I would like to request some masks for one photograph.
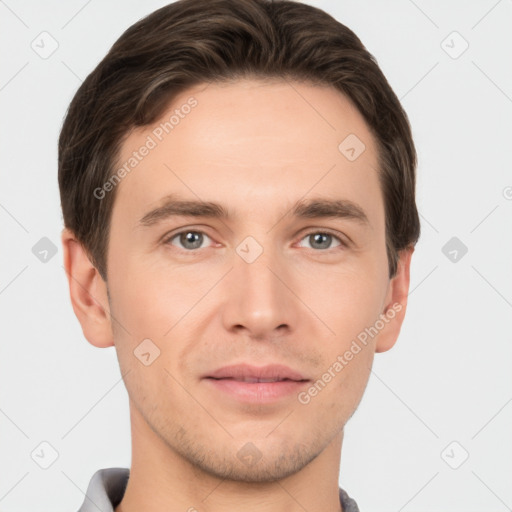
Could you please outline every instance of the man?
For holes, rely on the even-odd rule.
[[[99,470],[91,479],[81,511],[99,510],[120,512],[176,510],[358,511],[356,503],[338,484],[344,426],[357,408],[367,384],[375,352],[388,351],[396,342],[406,310],[411,256],[420,231],[415,201],[416,155],[406,115],[373,58],[350,30],[319,9],[295,2],[259,0],[181,0],[160,9],[129,28],[80,87],[69,108],[59,141],[59,181],[65,226],[62,239],[72,305],[88,341],[96,347],[115,347],[131,405],[132,467]]]

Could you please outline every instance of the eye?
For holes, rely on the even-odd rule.
[[[177,248],[183,249],[190,252],[191,251],[201,248],[203,243],[205,239],[212,240],[206,234],[200,231],[192,230],[188,229],[174,234],[163,242],[164,244],[173,245],[172,241],[176,239],[182,245]]]
[[[332,249],[331,244],[333,240],[338,240],[338,245],[334,247],[346,247],[347,245],[341,238],[327,231],[313,231],[306,234],[302,239],[303,240],[305,239],[309,241],[311,245],[309,246],[313,249]]]
[[[172,245],[187,252],[191,252],[205,247],[203,245],[206,240],[211,240],[211,238],[203,232],[198,230],[187,229],[174,234],[163,241],[164,245]],[[327,250],[339,247],[347,247],[347,245],[339,236],[324,230],[320,230],[308,232],[301,240],[307,240],[310,244],[310,249],[321,250]],[[337,245],[332,246],[333,241],[338,241]],[[179,246],[172,242],[176,240]]]

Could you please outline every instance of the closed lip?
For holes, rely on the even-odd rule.
[[[230,379],[243,382],[267,382],[290,381],[306,381],[310,380],[299,372],[284,365],[276,364],[271,364],[259,367],[247,364],[237,364],[235,365],[225,366],[205,375],[203,378],[222,379]]]

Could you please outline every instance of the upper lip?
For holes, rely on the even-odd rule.
[[[238,364],[223,367],[205,375],[205,378],[216,378],[214,379],[230,378],[234,380],[257,382],[261,380],[270,381],[278,381],[285,380],[302,381],[309,380],[300,373],[286,366],[277,364],[272,364],[258,367],[247,364]]]

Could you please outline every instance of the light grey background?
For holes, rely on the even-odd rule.
[[[342,453],[340,484],[355,498],[363,512],[454,511],[504,511],[512,508],[512,421],[511,336],[512,290],[512,182],[511,159],[512,111],[512,1],[323,1],[308,2],[326,10],[355,32],[375,57],[409,114],[419,156],[418,205],[422,221],[422,235],[413,258],[410,299],[400,339],[391,351],[378,355],[363,402],[347,426]],[[162,5],[165,1],[88,0],[56,1],[0,0],[0,106],[1,110],[0,267],[1,354],[0,363],[0,511],[70,511],[78,509],[92,474],[101,467],[130,467],[130,438],[127,394],[120,375],[114,348],[96,349],[87,343],[70,305],[60,245],[61,216],[57,182],[57,140],[64,113],[78,86],[128,26]],[[31,250],[45,236],[57,247],[57,253],[42,263]],[[469,249],[463,257],[460,247],[441,248],[454,236]],[[48,442],[59,454],[48,470],[39,465],[51,463],[51,449],[39,443]],[[51,49],[52,38],[59,46],[47,59],[38,54]]]

